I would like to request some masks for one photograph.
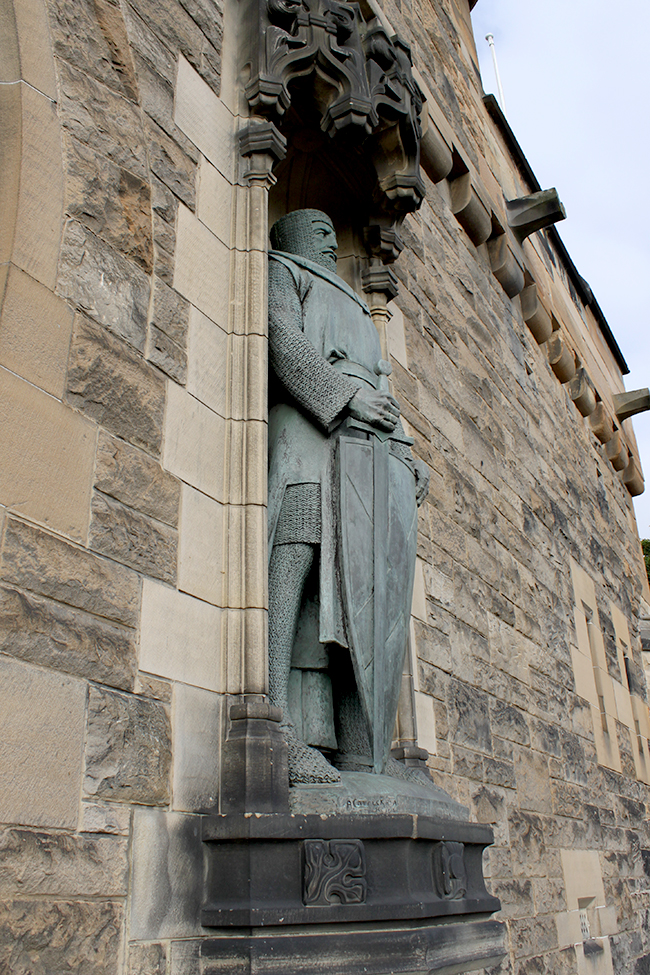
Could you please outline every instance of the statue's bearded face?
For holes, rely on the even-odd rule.
[[[312,221],[314,245],[313,243],[314,255],[308,254],[303,255],[332,271],[336,270],[338,244],[336,234],[333,226],[329,220],[317,219]]]
[[[306,258],[332,272],[336,271],[337,251],[338,246],[335,230],[329,217],[321,211],[313,209],[305,209],[291,212],[277,221],[271,231],[271,241],[274,248]]]

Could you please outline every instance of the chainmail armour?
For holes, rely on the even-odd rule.
[[[322,358],[297,325],[302,319],[302,303],[295,281],[287,266],[271,259],[269,271],[269,318],[273,325],[269,329],[269,362],[273,373],[281,385],[284,398],[288,392],[293,400],[315,420],[320,428],[328,432],[335,426],[350,401],[362,384],[361,380],[345,376]]]
[[[291,543],[305,543],[315,545],[321,543],[321,501],[320,484],[306,483],[290,485],[286,489],[274,536],[274,545],[285,545]]]
[[[297,621],[303,589],[314,559],[315,548],[312,544],[296,543],[286,543],[273,546],[269,570],[269,645],[273,651],[269,656],[269,696],[271,704],[282,709],[284,716],[282,728],[288,745],[289,778],[293,784],[313,782],[330,783],[340,781],[340,774],[317,750],[308,746],[298,738],[289,714],[288,697],[288,681]]]

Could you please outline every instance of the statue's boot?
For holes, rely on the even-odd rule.
[[[423,768],[409,767],[389,755],[384,772],[387,775],[405,781],[414,782],[423,785],[431,786],[432,780],[427,770]]]
[[[328,783],[335,783],[341,780],[340,774],[324,757],[318,750],[309,746],[297,736],[295,729],[292,725],[285,725],[281,728],[286,738],[288,749],[288,758],[289,780],[291,784]]]

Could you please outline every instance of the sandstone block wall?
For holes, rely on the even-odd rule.
[[[233,114],[220,99],[222,9],[217,3],[16,0],[2,5],[2,259],[0,285],[0,666],[4,701],[0,718],[0,912],[0,970],[14,973],[91,972],[96,975],[165,970],[157,947],[128,948],[128,941],[149,935],[147,861],[138,866],[137,850],[170,832],[197,831],[198,811],[218,805],[224,676],[221,648],[227,602],[222,556],[229,488],[224,479],[229,394],[227,388]]]
[[[434,705],[421,743],[434,753],[429,761],[438,784],[469,805],[478,820],[493,824],[496,844],[486,854],[491,890],[501,898],[509,929],[510,953],[498,972],[640,972],[648,962],[648,711],[638,626],[647,590],[630,496],[597,437],[524,320],[522,297],[509,298],[495,273],[488,244],[473,244],[454,211],[453,180],[428,183],[423,209],[407,220],[407,249],[394,266],[402,286],[389,334],[396,392],[419,452],[432,468],[432,489],[420,517],[420,544],[413,613],[416,703],[424,694]],[[474,187],[494,216],[504,201],[533,192],[482,105],[466,5],[460,2],[383,6],[392,26],[408,39],[429,97],[430,116],[452,150],[464,154]],[[554,323],[588,372],[604,406],[611,410],[612,394],[623,389],[620,370],[590,310],[581,300],[545,233],[531,237],[516,254]],[[622,432],[634,454],[633,433],[624,422]]]
[[[0,714],[0,969],[21,975],[67,971],[85,975],[194,975],[199,969],[200,868],[194,853],[201,811],[219,804],[220,758],[228,696],[265,692],[265,314],[266,190],[243,180],[235,144],[242,109],[237,78],[237,6],[209,0],[4,0],[0,89],[3,223],[0,233],[0,661],[4,705]],[[548,320],[586,373],[607,417],[623,384],[615,355],[548,237],[540,234],[502,254],[488,238],[495,221],[505,227],[504,200],[532,191],[481,99],[467,0],[386,1],[383,15],[408,40],[427,100],[427,121],[455,161],[447,178],[428,178],[426,203],[404,226],[405,249],[395,266],[401,287],[388,328],[395,394],[433,483],[421,513],[411,661],[418,734],[437,782],[496,830],[486,869],[509,926],[509,955],[498,971],[512,975],[593,971],[640,975],[649,963],[648,707],[638,622],[647,589],[625,472],[637,456],[631,423],[620,425],[618,450],[608,453],[529,323]],[[515,288],[536,287],[534,316]]]

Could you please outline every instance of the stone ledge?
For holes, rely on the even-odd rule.
[[[319,975],[324,971],[334,971],[339,975],[355,975],[362,971],[368,975],[411,975],[415,972],[427,972],[437,975],[474,971],[496,965],[504,957],[504,926],[493,920],[415,925],[385,925],[315,933],[313,929],[303,931],[269,930],[253,935],[205,940],[200,947],[202,975],[215,975],[224,971],[237,971],[238,975],[270,975],[279,971],[299,971],[304,975]]]
[[[258,927],[283,924],[345,924],[382,921],[389,922],[478,914],[487,915],[500,909],[500,902],[486,891],[482,871],[482,850],[493,841],[490,827],[418,815],[341,815],[233,814],[203,818],[202,831],[207,863],[206,898],[200,921],[205,928]],[[222,878],[231,878],[226,888]]]

